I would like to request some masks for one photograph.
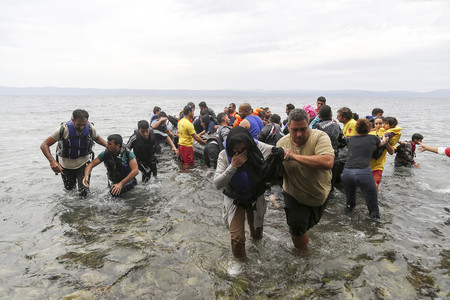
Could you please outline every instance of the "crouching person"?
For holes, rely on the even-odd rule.
[[[134,178],[139,174],[138,167],[135,155],[123,146],[123,141],[121,136],[117,134],[108,136],[106,150],[100,153],[85,169],[85,175],[83,179],[83,185],[89,188],[89,177],[92,169],[102,162],[104,162],[107,172],[110,189],[110,193],[114,196],[120,195],[132,189],[137,184],[137,180]]]

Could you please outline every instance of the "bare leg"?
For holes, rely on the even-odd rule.
[[[295,236],[291,235],[292,240],[294,245],[296,249],[301,250],[306,250],[309,243],[309,237],[307,232],[300,236]]]

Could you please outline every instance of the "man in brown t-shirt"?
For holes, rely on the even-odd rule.
[[[328,135],[322,131],[309,128],[308,121],[308,114],[302,109],[295,109],[290,112],[288,119],[288,127],[290,133],[278,141],[277,147],[283,147],[285,151],[285,155],[283,179],[283,192],[285,203],[285,209],[287,221],[293,242],[295,247],[300,250],[306,249],[309,242],[307,231],[318,223],[323,213],[332,187],[331,182],[332,175],[331,170],[334,163],[334,152]]]

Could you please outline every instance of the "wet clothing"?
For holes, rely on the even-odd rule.
[[[325,210],[328,200],[330,196],[328,196],[326,200],[322,205],[318,206],[310,206],[299,203],[297,200],[287,193],[283,192],[284,199],[285,205],[284,209],[285,211],[287,223],[289,227],[290,234],[294,236],[301,236],[305,233],[311,228],[318,224]]]
[[[276,144],[284,135],[282,132],[280,125],[275,123],[270,123],[266,125],[265,125],[262,130],[258,133],[257,138],[258,140],[271,145],[275,146]]]
[[[82,182],[83,181],[85,169],[88,163],[85,164],[79,168],[75,169],[70,169],[62,168],[61,176],[66,190],[71,190],[75,188],[78,183],[78,189],[80,196],[86,196],[89,189],[84,186]]]
[[[264,218],[267,206],[264,196],[264,188],[259,195],[253,188],[257,177],[258,171],[263,164],[264,159],[268,158],[272,150],[272,146],[260,142],[256,144],[249,134],[247,130],[241,127],[234,127],[230,132],[227,138],[227,148],[220,152],[216,171],[214,177],[215,188],[229,190],[224,192],[223,217],[225,223],[230,230],[231,238],[232,250],[235,257],[245,257],[245,215],[246,213],[251,233],[253,238],[261,238]],[[239,168],[234,168],[231,164],[231,158],[235,154],[232,150],[234,144],[240,141],[245,141],[247,150],[247,162]],[[242,205],[235,197],[249,199],[250,205]],[[234,193],[229,189],[242,189]],[[236,139],[233,137],[237,131]]]
[[[352,211],[356,204],[356,190],[359,186],[365,199],[368,210],[371,217],[379,218],[378,196],[376,184],[372,173],[370,168],[360,169],[351,169],[345,168],[341,176],[344,189],[346,197],[347,208]]]
[[[84,166],[90,159],[90,152],[85,154],[74,158],[67,157],[67,155],[62,156],[57,154],[59,157],[59,162],[62,167],[68,169],[77,169]],[[61,124],[51,135],[52,138],[60,144],[67,144],[70,137],[69,129],[68,124],[69,122]],[[93,123],[88,122],[88,132],[90,140],[95,141],[98,137]],[[76,134],[81,136],[83,132],[76,132]],[[66,150],[57,150],[57,152],[66,152]]]
[[[99,161],[104,163],[108,173],[108,179],[114,184],[118,183],[124,179],[131,171],[129,164],[131,160],[136,158],[135,154],[124,147],[122,147],[118,154],[114,155],[107,150],[102,151],[98,156]]]
[[[296,199],[299,203],[311,206],[319,206],[323,204],[327,198],[331,190],[331,170],[322,170],[310,168],[299,163],[293,160],[288,160],[283,162],[284,169],[283,180],[283,190]],[[334,156],[334,151],[331,145],[330,139],[326,133],[319,130],[311,129],[311,133],[305,144],[299,147],[294,146],[291,141],[290,135],[281,138],[277,144],[277,147],[281,147],[289,149],[295,154],[304,155],[330,155]]]
[[[93,123],[88,122],[84,130],[81,132],[76,131],[71,121],[63,123],[50,135],[58,144],[56,154],[58,163],[61,165],[62,169],[61,175],[65,189],[70,190],[74,189],[78,184],[78,190],[81,196],[85,196],[87,194],[88,188],[85,187],[82,182],[86,165],[90,162],[92,153],[93,141],[99,138],[94,127]]]
[[[185,118],[182,118],[178,123],[178,133],[179,139],[178,144],[187,147],[192,147],[193,145],[193,138],[192,136],[195,132],[194,126],[190,121]]]
[[[361,189],[367,205],[370,215],[374,217],[379,217],[378,200],[377,190],[375,182],[369,163],[375,150],[377,149],[380,143],[380,139],[373,135],[358,135],[348,138],[348,155],[346,164],[341,177],[346,197],[347,205],[348,209],[353,209],[356,204],[356,190],[358,186]]]
[[[395,151],[396,154],[394,162],[396,167],[404,166],[405,167],[411,167],[414,165],[415,161],[414,162],[415,152],[416,146],[414,142],[410,141],[409,141],[404,144],[400,144]]]
[[[361,169],[370,168],[369,163],[372,156],[374,152],[380,143],[380,139],[373,135],[356,135],[348,138],[348,150],[347,161],[344,168],[353,169]]]
[[[194,164],[194,150],[193,146],[189,147],[181,145],[179,145],[179,152],[180,160],[183,164],[192,165]]]
[[[142,175],[142,181],[146,182],[150,179],[152,174],[155,178],[157,175],[157,159],[155,154],[157,150],[158,143],[154,131],[150,128],[149,138],[147,140],[143,139],[138,130],[135,130],[131,137],[126,145],[126,149],[132,150],[136,157],[139,169]]]
[[[252,137],[252,138],[257,139],[257,136],[259,132],[263,129],[264,125],[262,121],[258,116],[250,115],[245,118],[250,123],[250,127],[249,132]]]

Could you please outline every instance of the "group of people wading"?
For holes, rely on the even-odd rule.
[[[284,209],[292,241],[296,249],[305,250],[309,242],[308,231],[320,221],[334,186],[342,186],[346,196],[346,209],[351,212],[356,204],[356,188],[361,187],[371,218],[379,218],[378,191],[387,153],[396,154],[395,165],[420,167],[414,160],[416,147],[421,151],[428,151],[450,156],[450,148],[432,147],[421,144],[423,136],[416,132],[410,141],[400,141],[401,131],[396,119],[391,117],[384,118],[382,109],[374,109],[371,116],[360,118],[345,107],[338,110],[337,120],[343,124],[343,130],[332,117],[332,112],[324,97],[318,97],[316,110],[310,106],[299,109],[290,104],[286,105],[287,120],[281,122],[280,116],[271,113],[269,108],[253,109],[249,103],[241,103],[237,111],[233,102],[217,115],[203,101],[199,104],[201,115],[194,119],[195,105],[190,102],[183,109],[177,118],[165,115],[159,107],[155,107],[150,122],[141,120],[125,146],[120,134],[112,134],[105,140],[98,135],[87,111],[80,109],[74,110],[70,121],[62,123],[41,145],[41,149],[56,174],[60,173],[66,190],[72,190],[77,186],[81,196],[85,196],[88,191],[92,169],[103,162],[107,170],[110,193],[116,197],[132,189],[137,183],[136,177],[141,171],[143,183],[157,176],[157,153],[161,152],[161,144],[166,142],[183,165],[192,165],[194,161],[194,140],[199,144],[204,145],[205,157],[216,168],[213,182],[217,189],[223,190],[223,217],[231,235],[231,244],[233,255],[238,258],[245,258],[245,215],[252,239],[260,239],[263,235],[264,216],[267,208],[266,196],[276,205],[270,186],[282,181]],[[94,158],[92,149],[94,142],[107,148]],[[49,148],[58,141],[55,159]],[[167,125],[170,121],[178,130],[176,134]]]

